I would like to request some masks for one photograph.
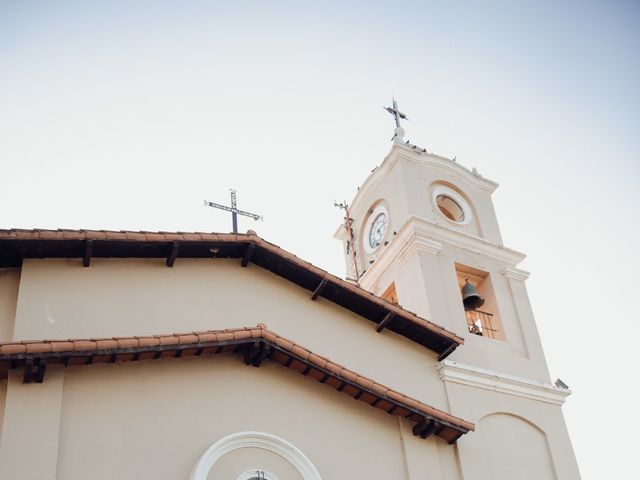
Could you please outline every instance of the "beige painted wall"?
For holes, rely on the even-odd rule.
[[[13,332],[20,277],[20,268],[0,268],[0,342],[7,341],[11,341]]]
[[[11,374],[5,392],[0,391],[6,409],[0,437],[0,478],[147,478],[186,478],[201,454],[215,441],[235,431],[256,430],[280,436],[304,451],[326,479],[360,476],[375,478],[446,479],[504,478],[525,461],[515,450],[508,465],[494,464],[499,455],[485,446],[494,436],[518,430],[535,455],[539,475],[550,465],[557,478],[580,478],[559,406],[465,386],[443,383],[436,370],[436,354],[392,332],[375,333],[374,324],[325,300],[311,301],[309,292],[256,266],[240,267],[238,260],[207,260],[179,259],[173,268],[167,268],[162,260],[95,259],[87,269],[77,260],[26,260],[21,271],[13,339],[102,337],[155,334],[267,324],[272,330],[358,372],[416,398],[478,424],[478,432],[463,436],[454,447],[437,438],[424,441],[410,434],[412,426],[268,362],[259,369],[244,366],[239,357],[169,360],[48,370],[44,384],[22,385],[19,371]],[[481,268],[494,276],[496,294],[512,298],[499,304],[503,322],[518,321],[524,337],[537,338],[523,281],[502,277],[497,263],[445,246],[437,256],[422,253],[406,264],[416,269],[397,284],[401,303],[405,285],[414,282],[414,295],[419,299],[419,286],[438,286],[438,294],[428,297],[431,318],[464,335],[465,324],[453,264],[459,262]],[[497,368],[510,363],[511,373],[548,380],[546,369],[530,364],[532,351],[542,355],[540,344],[526,340],[487,345],[473,341],[489,340],[468,335],[467,343],[451,356],[454,360]],[[217,464],[221,476],[240,474],[253,456],[250,451],[238,451]],[[287,471],[275,458],[261,458],[269,468]],[[540,435],[546,440],[550,456],[542,455]],[[10,298],[18,278],[5,282]],[[39,463],[28,462],[24,454],[44,459]],[[525,429],[528,424],[537,425],[539,435]],[[495,413],[512,415],[493,422]],[[501,436],[493,442],[503,451]]]
[[[250,326],[263,322],[273,331],[357,372],[439,408],[446,408],[444,390],[434,367],[436,355],[428,349],[390,331],[375,333],[375,324],[321,298],[315,302],[310,300],[311,293],[255,265],[243,269],[237,260],[178,260],[173,268],[167,268],[162,260],[108,260],[94,259],[89,268],[83,268],[78,260],[28,260],[24,263],[13,339],[52,338],[83,338],[157,334]],[[397,374],[412,371],[411,375]]]
[[[514,472],[519,472],[518,478],[542,480],[550,479],[577,480],[580,476],[574,454],[560,407],[553,404],[458,383],[446,382],[446,388],[451,408],[477,425],[477,431],[472,435],[463,436],[458,442],[462,472],[465,480],[485,479],[508,480],[514,478]]]
[[[2,437],[2,430],[4,422],[6,401],[8,379],[0,379],[0,440]]]
[[[92,478],[97,480],[118,478],[127,479],[147,478],[174,480],[187,478],[201,454],[212,444],[226,435],[240,431],[259,431],[276,435],[294,444],[311,460],[324,479],[355,478],[402,478],[404,460],[396,419],[276,364],[265,362],[261,368],[245,367],[239,355],[139,362],[134,364],[99,365],[67,368],[64,383],[57,478],[68,480]],[[251,451],[238,451],[213,468],[215,473],[239,475],[252,460],[266,462],[264,468],[284,480],[291,478],[291,468],[269,455],[254,458]]]
[[[207,480],[229,479],[233,480],[237,479],[239,475],[250,470],[260,470],[273,475],[277,475],[278,480],[305,480],[295,467],[279,454],[260,448],[245,447],[233,451],[226,454],[216,462],[210,471]]]
[[[62,367],[50,366],[47,372],[47,382],[40,384],[22,384],[22,371],[14,370],[10,372],[7,386],[5,412],[0,441],[0,479],[23,480],[55,480],[58,459],[59,431],[64,375]]]

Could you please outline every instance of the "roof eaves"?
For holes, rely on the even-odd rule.
[[[0,231],[0,245],[5,242],[13,247],[13,251],[9,248],[0,249],[0,266],[14,266],[25,258],[64,258],[84,257],[83,266],[89,266],[91,256],[123,257],[139,255],[161,258],[167,256],[167,265],[172,266],[175,258],[186,258],[195,253],[189,253],[187,248],[173,249],[174,257],[170,260],[171,246],[193,246],[202,243],[217,243],[221,245],[236,245],[235,250],[219,254],[236,258],[241,257],[243,267],[250,261],[312,291],[323,281],[339,293],[335,295],[330,295],[331,288],[323,295],[326,299],[351,310],[380,326],[390,312],[395,319],[385,327],[431,349],[440,355],[439,359],[443,359],[465,342],[463,338],[421,317],[325,271],[251,232],[246,234],[234,234],[191,232],[169,232],[86,230],[50,230],[36,229],[32,230],[14,229]],[[32,243],[70,242],[67,251],[52,247],[48,252]],[[271,268],[274,257],[291,265],[290,274],[283,273],[281,268]],[[246,257],[246,253],[252,245],[271,258],[261,260],[259,256]],[[157,245],[155,253],[141,250],[142,244]],[[204,252],[209,258],[216,255],[207,247]],[[245,248],[244,253],[240,253],[239,247]],[[167,242],[166,249],[161,246]],[[141,245],[136,251],[135,245]],[[294,269],[299,274],[293,275]],[[204,255],[199,251],[198,256]]]
[[[204,354],[241,353],[247,365],[259,366],[266,358],[317,380],[389,414],[405,418],[414,422],[413,433],[424,438],[434,433],[452,443],[462,435],[476,428],[471,423],[423,403],[356,373],[268,330],[264,324],[254,327],[148,336],[83,339],[24,341],[0,344],[0,364],[10,369],[24,368],[23,383],[43,382],[47,365],[55,364],[70,365],[83,365],[173,357],[200,356]]]

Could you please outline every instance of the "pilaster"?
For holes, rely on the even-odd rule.
[[[0,441],[0,478],[15,480],[55,480],[57,467],[64,374],[64,367],[48,366],[46,382],[24,384],[22,380],[22,372],[18,370],[9,371],[4,419]]]

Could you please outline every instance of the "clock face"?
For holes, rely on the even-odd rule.
[[[375,218],[372,223],[370,228],[368,242],[369,240],[369,246],[372,250],[378,247],[382,241],[388,223],[387,214],[384,212],[380,212]]]

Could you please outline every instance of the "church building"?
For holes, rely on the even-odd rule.
[[[491,197],[498,184],[452,161],[404,141],[395,104],[397,127],[392,148],[345,208],[345,222],[335,234],[344,244],[347,279],[338,278],[249,231],[245,234],[67,230],[0,230],[0,480],[156,479],[161,480],[338,480],[357,478],[411,480],[572,480],[580,477],[561,408],[570,390],[551,381],[526,290],[527,273],[517,267],[525,255],[503,245]]]

